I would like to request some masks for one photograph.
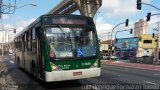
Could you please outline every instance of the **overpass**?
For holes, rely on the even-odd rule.
[[[48,14],[70,14],[76,11],[77,9],[83,17],[84,16],[94,17],[94,16],[99,8],[100,8],[102,4],[102,0],[62,0],[62,2],[61,2],[55,7],[48,12]]]

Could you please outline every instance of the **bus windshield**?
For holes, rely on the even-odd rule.
[[[97,49],[96,40],[96,35],[92,28],[72,27],[63,27],[59,25],[58,27],[52,27],[46,28],[46,35],[48,43],[49,49],[49,53],[54,53],[56,58],[70,58],[89,57],[96,56]]]

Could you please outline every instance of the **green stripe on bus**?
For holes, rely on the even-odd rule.
[[[61,69],[64,70],[70,70],[81,69],[85,69],[89,68],[95,63],[96,59],[92,59],[88,60],[67,60],[63,61],[59,60],[59,61],[52,60],[50,61]]]

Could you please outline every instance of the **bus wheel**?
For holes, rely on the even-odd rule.
[[[31,65],[31,70],[33,75],[35,75],[35,65],[36,67],[34,60],[32,60]]]
[[[20,66],[20,60],[18,56],[17,58],[17,64],[19,68]]]

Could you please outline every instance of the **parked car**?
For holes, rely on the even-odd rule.
[[[112,60],[116,60],[116,56],[109,56],[103,56],[103,60],[104,59],[110,60],[110,57],[111,57],[111,61]]]

